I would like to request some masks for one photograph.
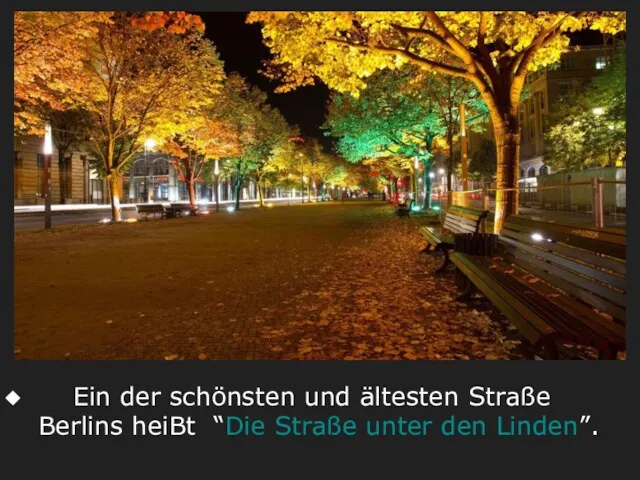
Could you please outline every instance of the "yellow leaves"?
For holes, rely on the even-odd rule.
[[[332,251],[331,262],[317,277],[317,284],[308,279],[291,298],[281,304],[277,311],[269,312],[265,325],[276,321],[278,326],[260,328],[260,336],[273,356],[281,359],[332,360],[407,360],[472,358],[483,359],[489,354],[499,358],[516,358],[520,355],[515,347],[506,354],[502,343],[496,341],[496,337],[506,335],[507,326],[481,312],[455,301],[455,288],[452,277],[433,277],[430,262],[416,262],[416,252],[424,245],[415,225],[391,223],[387,207],[381,207],[386,219],[363,227],[357,241],[348,243],[338,251]],[[283,350],[271,351],[275,341]],[[346,282],[345,272],[350,272]]]
[[[440,26],[430,20],[423,24],[426,12],[290,12],[286,15],[276,12],[251,12],[246,21],[262,24],[264,41],[274,56],[273,65],[283,70],[286,86],[279,87],[284,91],[311,83],[314,77],[319,78],[334,90],[357,95],[357,91],[363,89],[373,72],[387,68],[398,68],[408,60],[426,70],[432,70],[431,66],[416,60],[409,60],[397,53],[406,47],[407,38],[396,31],[392,24],[413,28],[423,28],[433,33],[442,34]],[[508,47],[502,51],[493,51],[492,61],[497,65],[499,57],[520,55],[557,25],[562,33],[588,28],[610,33],[616,33],[626,28],[625,12],[582,12],[578,15],[569,15],[565,12],[539,12],[503,11],[499,12],[483,12],[486,20],[485,44],[490,45],[499,40]],[[481,11],[451,12],[436,12],[447,31],[466,47],[476,47]],[[411,50],[423,59],[440,62],[453,67],[459,67],[471,51],[458,48],[455,59],[438,42],[425,38],[416,38]],[[560,54],[568,47],[568,36],[560,34],[543,41],[527,68],[534,70],[557,61]],[[481,55],[472,51],[471,55]],[[345,42],[354,45],[350,48]]]

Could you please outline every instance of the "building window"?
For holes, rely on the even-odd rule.
[[[539,171],[539,175],[542,176],[548,175],[548,167],[545,165],[544,165],[540,167]]]
[[[45,185],[46,183],[44,165],[44,154],[37,154],[37,158],[36,191],[36,197],[44,197],[45,193]]]
[[[564,56],[561,58],[560,65],[560,70],[563,71],[569,71],[574,70],[574,64],[573,57],[571,56]]]
[[[91,192],[91,199],[93,203],[102,203],[103,199],[103,183],[101,179],[91,179],[91,186],[90,184]]]
[[[535,173],[535,169],[532,167],[528,169],[528,174],[526,175],[530,178],[532,178],[536,176]]]
[[[21,159],[17,151],[14,151],[14,198],[21,198],[22,194],[22,183],[21,181],[22,177],[22,173],[21,169],[22,165]]]
[[[595,69],[597,70],[601,70],[605,69],[607,65],[607,61],[605,56],[599,56],[596,58],[595,65]]]
[[[565,83],[560,83],[559,86],[559,92],[561,96],[564,96],[568,94],[569,90],[569,84]]]
[[[63,159],[60,169],[59,175],[62,177],[62,185],[61,198],[68,199],[72,198],[72,157],[67,157]]]

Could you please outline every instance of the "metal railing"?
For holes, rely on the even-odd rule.
[[[626,182],[622,180],[606,180],[601,177],[596,177],[589,180],[555,185],[523,185],[509,190],[518,192],[518,214],[538,220],[581,225],[587,225],[598,228],[626,228]],[[475,209],[495,211],[496,187],[472,190],[452,192],[452,204]]]

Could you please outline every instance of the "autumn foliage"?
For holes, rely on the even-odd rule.
[[[374,72],[380,70],[396,70],[409,63],[429,72],[461,78],[471,82],[479,91],[489,110],[497,148],[497,189],[495,229],[498,233],[506,216],[517,211],[517,191],[520,138],[520,128],[517,110],[527,73],[557,62],[569,44],[569,32],[591,29],[614,35],[627,27],[625,12],[558,11],[552,12],[497,11],[411,11],[363,12],[341,11],[337,12],[250,12],[247,22],[261,24],[264,41],[274,56],[267,73],[283,82],[282,91],[313,84],[318,78],[333,89],[358,95],[367,86]]]

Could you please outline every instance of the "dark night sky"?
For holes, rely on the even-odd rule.
[[[278,95],[272,91],[278,85],[259,73],[263,61],[269,57],[269,49],[262,44],[262,37],[259,24],[245,24],[246,12],[194,12],[201,16],[206,26],[206,36],[214,42],[222,60],[227,73],[238,72],[250,82],[268,94],[270,104],[278,108],[291,125],[298,125],[305,136],[316,137],[322,141],[326,148],[330,143],[328,138],[324,137],[320,128],[324,121],[329,92],[326,86],[319,82],[317,86],[300,88],[292,92]]]
[[[320,127],[324,122],[329,92],[328,88],[319,81],[316,86],[300,88],[285,94],[277,94],[273,92],[276,84],[258,72],[262,67],[262,61],[269,58],[269,49],[263,45],[259,24],[245,24],[246,12],[194,12],[201,16],[206,26],[206,36],[213,41],[224,63],[226,73],[237,72],[268,94],[270,103],[281,111],[291,125],[298,125],[303,135],[317,138],[321,140],[326,149],[330,149],[331,139],[324,136]],[[602,37],[600,33],[592,31],[583,31],[572,35],[572,44],[590,45],[602,44]]]

